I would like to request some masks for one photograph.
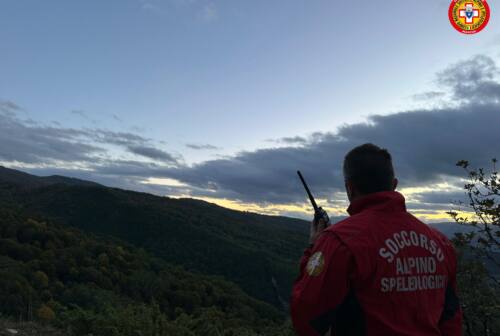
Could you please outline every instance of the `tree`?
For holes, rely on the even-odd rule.
[[[48,277],[44,272],[40,271],[36,271],[34,274],[34,282],[36,287],[40,289],[44,289],[44,288],[48,287],[49,281]]]
[[[459,233],[455,235],[454,241],[459,253],[458,274],[457,274],[464,317],[464,325],[467,336],[481,336],[500,335],[500,304],[499,300],[500,294],[500,178],[496,166],[497,160],[493,158],[491,171],[487,172],[483,168],[471,169],[468,161],[459,161],[457,165],[465,170],[468,180],[464,187],[468,202],[460,204],[469,212],[449,211],[450,216],[458,223],[470,227],[471,231],[467,233]]]
[[[225,336],[255,336],[259,335],[278,336],[289,336],[290,328],[281,328],[285,315],[270,305],[249,296],[236,285],[221,278],[190,272],[179,266],[172,265],[122,241],[100,238],[48,221],[42,229],[19,240],[17,235],[30,222],[34,228],[42,222],[28,219],[22,208],[11,210],[0,204],[0,314],[25,321],[38,320],[69,331],[75,336],[93,335],[98,336],[157,336],[161,335],[196,336],[206,335]],[[46,244],[47,240],[54,244]]]
[[[37,316],[41,321],[45,322],[49,322],[55,319],[55,314],[53,310],[48,306],[44,304],[37,309]]]

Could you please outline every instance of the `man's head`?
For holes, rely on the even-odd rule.
[[[391,191],[395,190],[398,181],[395,177],[390,153],[385,149],[383,149],[373,144],[368,143],[354,148],[345,156],[343,168],[346,190],[350,201],[367,194],[383,191]]]

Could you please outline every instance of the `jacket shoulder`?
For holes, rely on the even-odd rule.
[[[367,214],[361,213],[349,217],[336,223],[332,225],[326,230],[338,236],[342,240],[343,240],[355,237],[366,231],[366,228],[370,223],[372,219],[371,216],[367,216]]]

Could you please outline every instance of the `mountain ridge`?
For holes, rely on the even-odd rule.
[[[116,237],[140,247],[170,263],[181,265],[189,271],[222,276],[234,282],[250,295],[283,308],[283,298],[289,298],[293,280],[298,272],[298,262],[307,243],[309,222],[282,216],[272,216],[227,209],[213,203],[190,198],[180,199],[158,196],[146,193],[107,187],[93,182],[57,176],[40,177],[2,167],[0,171],[0,199],[15,204],[33,215],[51,218],[60,223],[100,235]],[[430,224],[451,237],[455,231],[463,229],[454,224]]]
[[[34,175],[18,170],[5,167],[0,165],[0,180],[4,182],[9,183],[15,184],[21,186],[25,188],[37,188],[43,186],[56,184],[60,184],[90,186],[103,186],[95,182],[59,175],[42,176],[38,176]]]
[[[297,263],[307,242],[308,222],[298,219],[264,215],[228,209],[204,201],[192,199],[177,199],[85,183],[69,183],[64,179],[59,183],[24,173],[10,172],[6,174],[6,167],[0,173],[0,199],[20,207],[29,214],[47,217],[60,223],[100,235],[116,237],[143,248],[170,263],[181,265],[189,271],[197,271],[205,274],[222,276],[237,284],[253,297],[281,306],[281,298],[288,298],[293,280],[298,272]],[[12,181],[12,176],[20,176],[21,182]],[[36,179],[43,179],[40,184]]]

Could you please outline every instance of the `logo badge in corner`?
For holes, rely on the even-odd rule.
[[[452,25],[459,32],[466,34],[474,34],[479,32],[485,28],[490,18],[490,9],[486,0],[452,0],[449,9],[449,18]]]
[[[306,268],[307,273],[311,276],[318,276],[323,271],[324,267],[324,258],[322,252],[317,252],[312,255],[308,261]]]

